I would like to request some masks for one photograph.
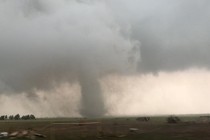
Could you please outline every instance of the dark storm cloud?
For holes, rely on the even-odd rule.
[[[106,0],[102,1],[92,0],[74,0],[70,1],[66,0],[35,0],[37,1],[29,0],[9,1],[3,0],[0,3],[0,92],[5,94],[12,93],[28,93],[32,94],[38,90],[51,90],[64,82],[75,83],[79,83],[81,88],[82,95],[81,114],[91,116],[97,116],[104,115],[106,111],[102,94],[101,86],[99,82],[100,78],[109,73],[118,73],[128,75],[135,71],[137,61],[140,72],[147,72],[174,71],[186,69],[193,67],[204,67],[209,68],[210,58],[208,54],[210,50],[210,43],[209,39],[210,33],[210,2],[206,0],[133,0],[129,1],[125,0]]]
[[[106,4],[102,1],[90,1],[86,2],[80,1],[64,1],[49,0],[43,1],[21,0],[19,1],[0,1],[0,50],[0,88],[1,93],[28,93],[30,98],[34,98],[37,90],[51,90],[56,87],[65,82],[74,83],[78,82],[81,86],[82,100],[81,114],[87,116],[97,116],[104,115],[105,109],[98,79],[106,73],[115,72],[127,72],[132,69],[132,65],[135,67],[138,56],[138,52],[132,52],[138,42],[132,40],[122,35],[119,30],[123,30],[115,20]]]

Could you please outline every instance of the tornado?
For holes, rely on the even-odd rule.
[[[102,93],[99,81],[98,80],[95,76],[95,75],[90,72],[85,72],[79,76],[79,81],[81,88],[81,107],[80,112],[82,116],[89,117],[101,117],[105,115],[106,111],[106,110]]]
[[[75,0],[70,1],[62,0],[58,1],[54,0],[48,0],[44,1],[40,0],[35,1],[27,0],[22,0],[18,1],[0,1],[0,32],[0,65],[1,69],[0,74],[0,100],[2,96],[2,105],[7,107],[12,98],[19,103],[16,107],[16,111],[27,112],[44,117],[47,116],[64,116],[68,115],[72,116],[76,115],[86,117],[100,117],[107,114],[106,102],[104,98],[104,92],[101,86],[100,80],[111,73],[125,73],[135,65],[139,54],[136,44],[137,40],[129,38],[129,25],[121,25],[113,12],[109,7],[109,3],[105,1],[89,0],[91,1]]]

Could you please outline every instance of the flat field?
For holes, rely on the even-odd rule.
[[[209,121],[198,116],[179,116],[182,122],[176,123],[167,123],[167,116],[162,116],[160,117],[150,117],[150,121],[137,120],[136,117],[109,118],[93,119],[71,118],[43,119],[39,119],[31,121],[25,120],[9,121],[0,121],[0,132],[10,132],[25,130],[30,128],[41,134],[48,136],[45,138],[38,138],[36,139],[57,140],[105,140],[113,140],[117,139],[122,140],[210,140],[210,125]],[[25,138],[17,138],[20,139],[27,139]]]

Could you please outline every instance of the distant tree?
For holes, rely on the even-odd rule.
[[[5,119],[8,119],[8,117],[9,116],[5,115]]]
[[[15,120],[19,120],[20,119],[20,115],[18,114],[17,113],[14,117]]]
[[[5,118],[5,116],[3,114],[1,117],[0,115],[0,120],[4,120]]]
[[[25,115],[23,115],[22,118],[23,120],[27,120],[27,116]]]
[[[22,120],[26,120],[26,118],[24,114],[21,118]]]
[[[33,120],[36,119],[34,115],[32,113],[29,118]]]
[[[31,120],[35,119],[35,117],[32,113],[31,115],[24,115],[20,118],[23,120]]]
[[[30,115],[26,115],[26,120],[29,120],[30,119]]]
[[[14,118],[13,114],[12,116],[11,114],[9,117],[10,120],[13,120]]]

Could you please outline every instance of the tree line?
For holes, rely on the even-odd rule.
[[[0,116],[0,120],[35,120],[36,118],[33,114],[29,115],[25,115],[21,116],[18,114],[14,115],[11,115],[7,116],[9,115],[4,115]]]

